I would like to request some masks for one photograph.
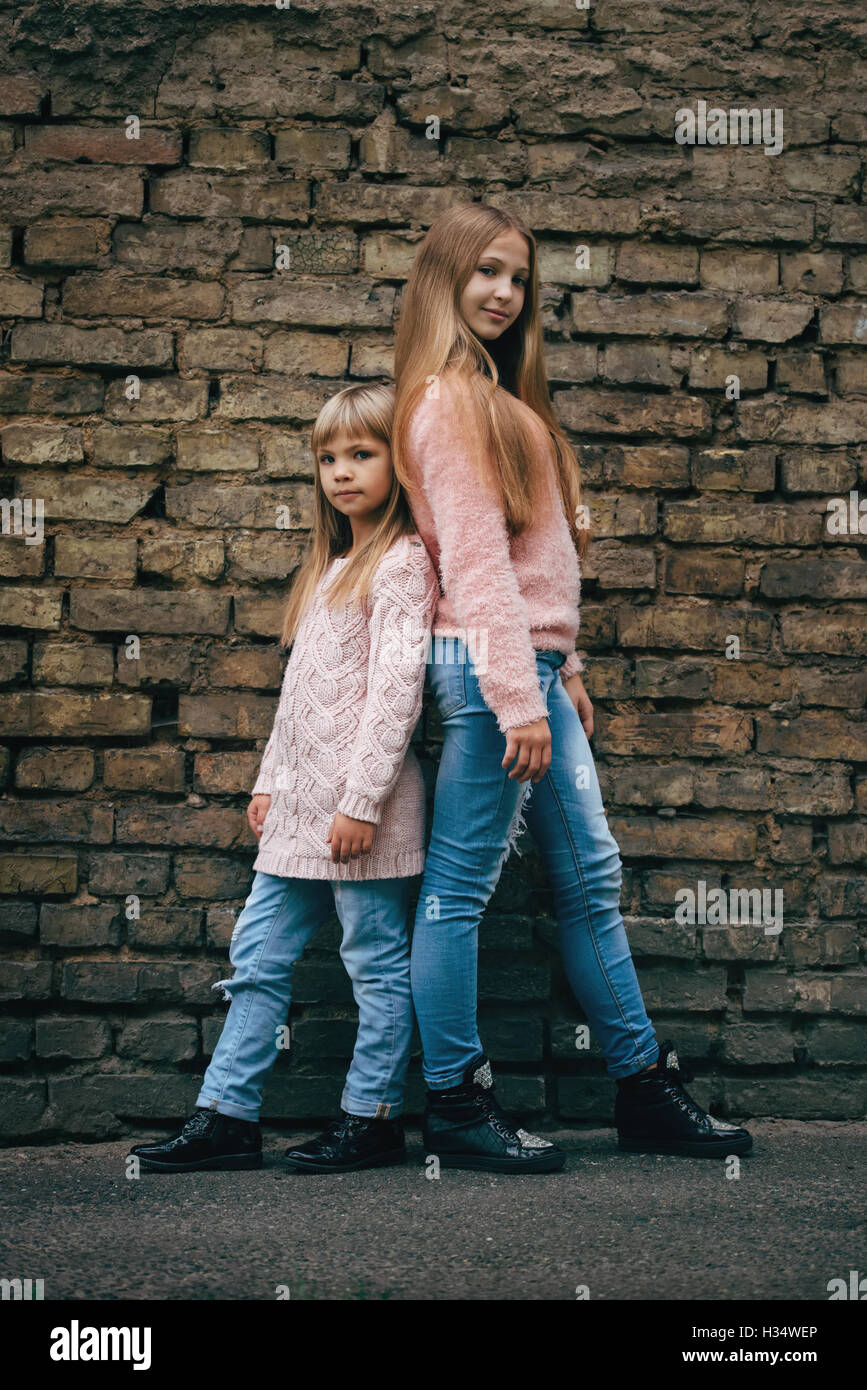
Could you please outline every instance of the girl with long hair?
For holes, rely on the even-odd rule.
[[[203,1168],[253,1168],[261,1165],[260,1114],[262,1086],[289,1034],[286,1024],[294,968],[308,943],[335,907],[342,926],[341,953],[360,1013],[356,1045],[341,1100],[341,1115],[317,1138],[286,1151],[285,1166],[295,1171],[333,1173],[404,1161],[402,1110],[413,1023],[409,970],[408,914],[412,882],[424,864],[425,794],[421,769],[409,743],[421,709],[430,622],[440,592],[435,570],[413,524],[405,495],[393,472],[389,445],[395,388],[357,385],[338,392],[319,413],[310,439],[315,464],[312,540],[291,589],[280,641],[291,648],[274,721],[246,816],[259,842],[253,885],[235,926],[229,953],[235,975],[217,984],[231,1004],[190,1120],[169,1140],[136,1146],[132,1152],[147,1169],[174,1172]]]
[[[565,971],[617,1084],[615,1119],[622,1149],[719,1157],[749,1150],[748,1132],[710,1116],[687,1095],[674,1046],[658,1042],[644,1006],[620,911],[621,859],[605,815],[590,745],[594,719],[575,645],[579,622],[580,562],[587,536],[576,458],[553,412],[545,376],[536,243],[527,225],[508,212],[480,203],[446,210],[431,226],[416,256],[403,297],[394,361],[397,396],[392,444],[395,471],[408,495],[418,529],[439,571],[442,593],[435,615],[428,676],[443,724],[443,747],[436,785],[432,831],[414,926],[411,962],[413,999],[421,1035],[428,1095],[423,1127],[426,1149],[445,1165],[509,1172],[548,1172],[562,1167],[566,1154],[554,1145],[511,1124],[494,1095],[492,1070],[477,1027],[477,927],[518,832],[528,827],[551,878]]]

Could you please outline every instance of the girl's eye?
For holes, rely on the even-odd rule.
[[[357,450],[355,456],[364,459],[371,457],[371,451],[365,450]]]
[[[526,288],[527,280],[517,277],[513,277],[515,283],[522,288]],[[496,273],[493,267],[483,266],[479,268],[479,272],[485,274],[489,271],[492,275]]]

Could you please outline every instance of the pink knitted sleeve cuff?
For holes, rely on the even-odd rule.
[[[273,775],[273,766],[276,755],[277,743],[277,723],[275,718],[275,725],[267,742],[256,781],[251,792],[251,796],[262,794],[271,795]]]
[[[560,678],[565,681],[572,675],[578,673],[582,673],[585,669],[583,660],[576,652],[572,652],[567,658],[564,664],[559,669]]]
[[[359,793],[347,791],[341,799],[337,808],[337,812],[352,818],[377,824],[381,821],[382,805],[380,800],[365,796]]]

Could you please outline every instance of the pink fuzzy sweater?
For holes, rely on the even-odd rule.
[[[329,610],[323,592],[347,559],[336,557],[322,578],[299,626],[287,664],[274,724],[252,793],[272,796],[253,869],[272,875],[313,879],[366,879],[411,876],[423,870],[426,827],[424,785],[420,765],[409,743],[421,709],[432,618],[440,588],[431,559],[419,538],[402,536],[379,561],[365,608],[352,603]],[[332,862],[327,835],[337,812],[377,825],[371,850],[344,864]]]
[[[551,439],[538,415],[522,402],[518,402],[538,440],[538,466],[543,473],[547,499],[531,526],[518,538],[509,538],[502,509],[481,483],[456,421],[457,392],[466,389],[453,379],[440,379],[440,399],[422,398],[411,416],[407,438],[407,467],[413,481],[420,483],[420,491],[412,494],[414,521],[441,575],[443,592],[434,617],[433,634],[464,638],[476,667],[480,689],[502,732],[548,716],[539,688],[535,651],[560,650],[568,659],[559,669],[562,680],[584,668],[574,646],[579,626],[580,568],[559,493]],[[472,648],[482,652],[486,643],[485,661],[476,663]]]

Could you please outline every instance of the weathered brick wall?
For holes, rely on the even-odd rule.
[[[845,1117],[864,1111],[865,645],[863,529],[829,530],[828,499],[867,495],[867,212],[864,205],[864,26],[855,0],[763,0],[494,4],[125,4],[81,2],[0,9],[0,257],[2,498],[45,502],[44,540],[30,545],[20,530],[0,538],[2,1013],[2,1121],[6,1137],[106,1137],[189,1112],[224,1013],[209,985],[223,974],[231,924],[248,890],[254,849],[243,812],[275,706],[283,664],[275,642],[286,583],[310,521],[309,427],[322,402],[346,381],[388,378],[400,289],[423,231],[440,210],[471,195],[517,209],[540,239],[549,373],[558,413],[579,449],[596,529],[582,616],[600,771],[625,862],[624,910],[652,1018],[697,1064],[696,1096],[726,1113]],[[508,1105],[567,1119],[610,1119],[612,1093],[597,1046],[576,1050],[577,1011],[555,954],[551,894],[528,841],[506,870],[482,929],[482,1028]],[[298,971],[291,1046],[267,1091],[266,1117],[292,1121],[334,1114],[355,1026],[333,918]],[[678,144],[675,111],[699,103],[783,111],[784,149]],[[675,921],[677,894],[697,884],[784,892],[784,928]],[[439,734],[429,705],[415,737],[432,787]],[[415,1058],[409,1108],[417,1113],[422,1092]]]

